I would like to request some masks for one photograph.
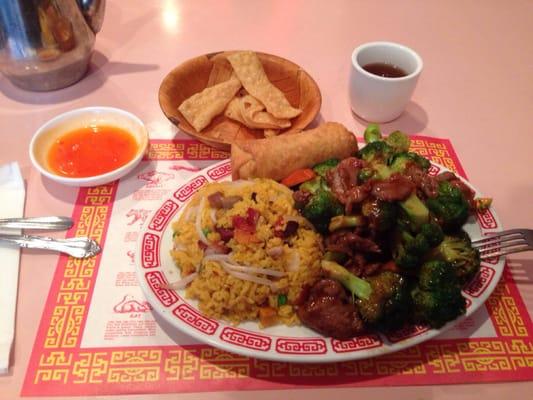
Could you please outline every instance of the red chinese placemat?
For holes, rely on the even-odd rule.
[[[29,396],[186,392],[265,389],[324,386],[358,386],[430,384],[529,380],[533,378],[533,325],[510,273],[506,270],[495,291],[482,308],[451,331],[438,338],[403,351],[372,359],[332,364],[293,364],[253,359],[221,351],[178,334],[169,335],[158,324],[138,287],[133,266],[135,242],[139,228],[149,213],[151,204],[196,171],[224,158],[226,154],[195,141],[185,140],[151,142],[149,153],[137,172],[120,182],[94,188],[80,188],[73,216],[77,223],[66,236],[91,236],[104,246],[104,252],[96,258],[85,260],[60,257],[33,349],[21,395]],[[412,150],[466,176],[449,140],[424,137],[412,137]],[[498,228],[496,219],[488,212],[478,217],[485,228]]]

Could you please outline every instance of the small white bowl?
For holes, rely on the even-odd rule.
[[[43,175],[59,183],[70,186],[81,186],[85,187],[102,185],[116,180],[124,176],[136,167],[142,159],[148,145],[148,132],[142,121],[134,115],[121,109],[109,107],[86,107],[64,113],[52,119],[39,128],[30,142],[29,155],[32,163]],[[108,173],[87,177],[75,178],[58,175],[50,168],[47,162],[47,155],[51,146],[57,138],[69,132],[90,125],[106,125],[115,126],[125,130],[131,134],[137,142],[138,148],[137,152],[130,162]]]

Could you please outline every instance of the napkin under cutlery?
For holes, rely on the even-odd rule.
[[[17,299],[20,251],[18,247],[14,247],[3,245],[0,248],[0,309],[0,375],[8,372],[9,368],[10,354],[14,338],[15,324],[15,315]],[[0,166],[0,218],[15,217],[23,217],[25,194],[24,182],[21,175],[20,169],[17,163],[13,162],[5,165]],[[11,229],[10,233],[18,233]]]

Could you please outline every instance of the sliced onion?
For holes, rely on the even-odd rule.
[[[225,269],[228,273],[236,278],[249,281],[260,284],[268,286],[274,291],[278,290],[277,289],[277,286],[272,282],[270,280],[245,273],[235,271],[231,269],[226,267]],[[222,262],[223,266],[224,266],[225,262]]]
[[[271,269],[255,267],[244,265],[239,265],[228,263],[230,262],[223,261],[224,267],[228,268],[232,270],[247,273],[255,273],[267,275],[277,277],[281,277],[285,275],[284,272]]]
[[[185,251],[187,250],[185,246],[186,245],[184,245],[180,243],[175,243],[173,249],[173,250],[178,251]]]
[[[210,217],[213,223],[216,224],[217,220],[216,215],[216,209],[211,209],[210,212]]]
[[[277,246],[266,250],[266,253],[271,257],[275,259],[279,258],[283,253],[283,247],[281,246]]]
[[[195,272],[185,277],[180,280],[167,284],[159,285],[163,289],[171,289],[176,290],[183,289],[198,276],[198,272]]]
[[[202,217],[202,210],[204,209],[205,203],[205,197],[202,197],[202,198],[198,207],[198,211],[196,215],[195,228],[201,242],[202,241],[204,244],[208,245],[210,244],[208,240],[202,231],[201,221]]]
[[[223,262],[224,261],[230,261],[230,255],[228,254],[208,254],[210,255],[206,255],[203,259],[204,262],[211,261]]]
[[[221,254],[215,248],[211,247],[207,247],[204,251],[204,256],[209,256],[217,254]]]
[[[184,220],[187,222],[191,221],[191,220],[195,219],[196,215],[197,207],[188,207],[186,211],[184,216]]]
[[[293,250],[291,253],[290,258],[288,261],[287,266],[287,271],[292,272],[296,271],[299,269],[300,265],[300,258],[299,254],[297,250]]]

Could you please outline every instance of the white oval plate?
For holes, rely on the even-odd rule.
[[[149,218],[139,236],[136,261],[136,272],[142,289],[152,308],[174,327],[202,342],[227,351],[256,358],[288,362],[334,362],[370,358],[404,349],[435,337],[476,311],[492,293],[503,272],[504,257],[482,262],[481,270],[471,282],[464,287],[463,294],[467,300],[467,313],[438,330],[420,326],[412,326],[392,334],[371,334],[359,336],[345,341],[324,337],[303,326],[294,327],[276,326],[261,330],[255,322],[247,322],[236,326],[204,316],[198,311],[196,301],[184,298],[184,291],[160,289],[160,284],[180,280],[180,274],[171,257],[172,237],[171,221],[175,220],[188,201],[201,187],[210,182],[229,180],[231,173],[230,160],[224,160],[199,172],[162,202]],[[471,217],[464,228],[472,238],[477,238],[488,233],[501,231],[501,226],[492,208],[475,217]],[[433,163],[429,173],[435,175],[448,169]],[[477,197],[482,195],[476,191]]]

